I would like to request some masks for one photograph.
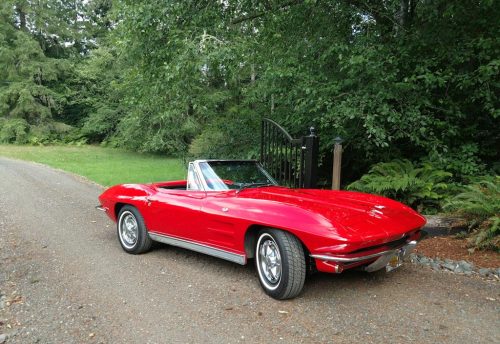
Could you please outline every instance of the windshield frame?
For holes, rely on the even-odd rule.
[[[269,181],[270,186],[279,186],[277,182],[262,166],[258,161],[254,160],[196,160],[192,163],[195,165],[195,170],[198,176],[198,179],[201,181],[203,190],[206,192],[219,192],[235,190],[240,190],[244,188],[252,188],[251,183],[244,184],[238,189],[230,189],[224,182],[221,177],[217,175],[213,169],[211,169],[213,172],[213,177],[218,179],[218,184],[227,187],[224,189],[214,189],[210,188],[208,184],[202,169],[201,165],[207,163],[211,168],[210,163],[216,162],[221,163],[253,163],[257,168]],[[262,187],[263,185],[256,186],[254,187]]]

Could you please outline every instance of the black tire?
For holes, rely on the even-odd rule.
[[[293,298],[300,294],[304,285],[306,274],[306,263],[304,250],[300,241],[293,235],[287,232],[275,229],[264,229],[259,234],[257,239],[255,255],[255,262],[261,286],[268,295],[276,299],[281,300]],[[280,263],[280,272],[275,264],[279,257]]]
[[[142,216],[138,210],[134,207],[129,205],[125,205],[120,210],[117,221],[117,232],[118,240],[124,251],[131,254],[140,254],[148,251],[151,247],[153,242],[149,236]],[[134,221],[136,225],[136,230],[128,230],[127,223],[133,228]],[[136,232],[135,238],[129,233]]]

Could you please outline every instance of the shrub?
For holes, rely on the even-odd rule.
[[[27,143],[34,145],[56,144],[61,143],[69,143],[68,139],[72,137],[73,133],[77,132],[77,129],[71,126],[61,122],[53,121],[48,121],[41,124],[29,126],[29,133]]]
[[[500,177],[496,176],[494,177],[483,177],[475,183],[464,187],[464,191],[449,199],[444,206],[444,210],[453,211],[466,217],[468,221],[470,230],[474,230],[469,238],[469,243],[471,247],[481,249],[492,249],[498,251],[500,250]]]
[[[260,129],[258,120],[249,116],[233,116],[229,118],[223,118],[217,119],[205,127],[201,134],[196,137],[191,143],[189,147],[188,156],[192,158],[256,158],[258,153],[255,147],[259,147],[259,138],[258,134]]]
[[[10,119],[2,118],[0,122],[0,143],[12,143],[23,144],[28,141],[28,132],[29,128],[28,124],[24,119],[16,118],[8,118]]]
[[[121,114],[117,111],[106,106],[100,106],[96,111],[91,113],[85,121],[81,129],[81,135],[88,139],[88,141],[94,143],[101,142],[107,139],[111,135],[113,134],[119,121]]]
[[[410,160],[395,160],[390,162],[376,164],[370,169],[369,173],[361,177],[361,179],[348,185],[347,189],[377,194],[398,200],[420,211],[433,212],[439,210],[441,202],[448,196],[446,181],[451,177],[451,173],[441,170],[433,168],[430,164],[425,163],[418,168]]]
[[[452,148],[445,154],[440,155],[435,152],[431,153],[424,161],[431,164],[433,166],[438,169],[444,169],[447,171],[452,173],[455,181],[461,182],[465,182],[469,180],[470,176],[476,176],[486,174],[486,166],[481,161],[479,157],[481,151],[480,146],[476,143],[465,143]]]

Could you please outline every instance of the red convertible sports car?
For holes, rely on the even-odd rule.
[[[147,251],[155,241],[177,246],[225,259],[240,264],[246,264],[249,258],[254,258],[261,286],[267,294],[276,299],[293,298],[301,292],[308,271],[339,273],[348,269],[357,268],[370,272],[382,269],[389,271],[401,265],[403,258],[413,250],[421,235],[420,229],[425,223],[425,219],[407,206],[389,199],[373,195],[354,192],[310,189],[293,189],[279,186],[258,162],[245,160],[197,160],[188,164],[187,180],[142,184],[124,184],[111,187],[99,196],[100,204],[97,208],[106,212],[111,219],[116,222],[119,242],[125,251],[132,254],[139,254]]]

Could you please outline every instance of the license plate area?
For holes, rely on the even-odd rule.
[[[401,266],[403,263],[404,249],[402,248],[400,248],[390,259],[387,265],[386,266],[386,271],[388,272],[392,271],[397,268]]]

